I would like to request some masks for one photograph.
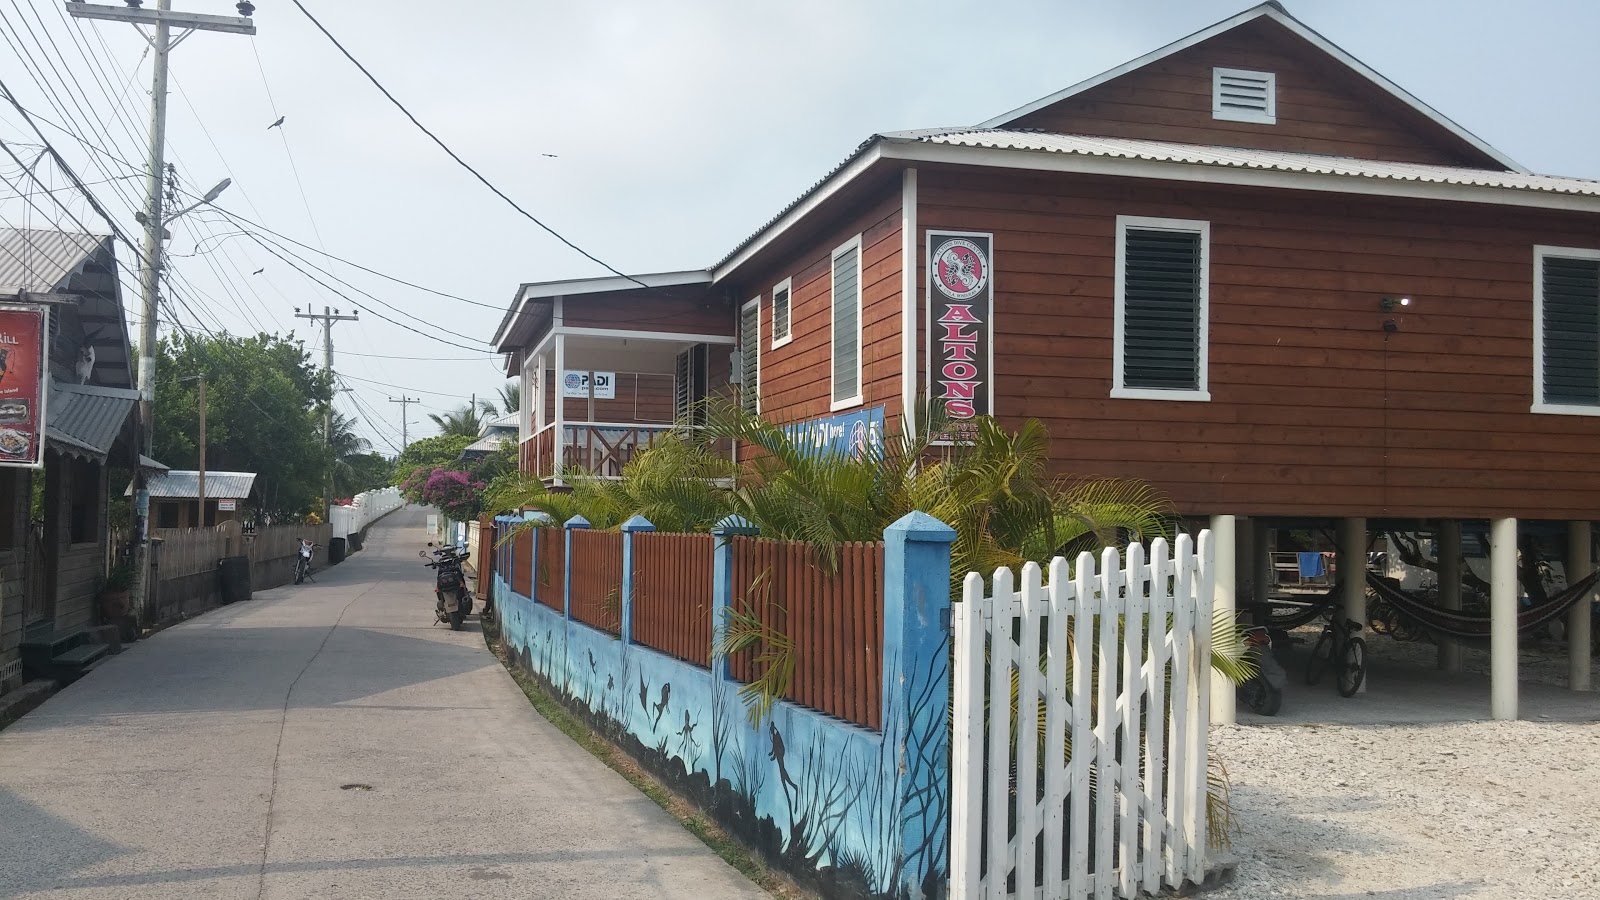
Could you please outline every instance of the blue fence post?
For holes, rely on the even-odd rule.
[[[563,594],[563,601],[564,617],[567,622],[571,622],[572,543],[572,531],[578,529],[591,529],[591,523],[581,515],[575,515],[564,523],[564,544],[565,556]]]
[[[622,534],[622,560],[620,614],[620,637],[624,646],[632,644],[633,626],[634,586],[634,534],[642,532],[654,532],[656,527],[641,515],[635,515],[620,526]]]
[[[948,825],[951,791],[949,760],[949,659],[951,547],[957,532],[924,512],[911,512],[888,527],[884,534],[883,677],[884,740],[893,741],[895,789],[892,796],[901,884],[887,886],[889,896],[916,896],[925,883],[944,878],[948,871]]]
[[[553,519],[547,514],[541,511],[532,510],[522,513],[523,522],[535,522],[535,530],[531,536],[530,547],[530,557],[528,561],[530,575],[529,586],[529,599],[537,603],[538,591],[538,571],[539,533],[537,529],[553,524]]]
[[[730,515],[716,523],[710,531],[715,537],[714,550],[713,593],[711,609],[713,633],[713,650],[711,659],[715,676],[725,679],[731,677],[728,660],[720,652],[727,626],[727,617],[732,599],[732,536],[757,536],[760,528],[738,515]]]

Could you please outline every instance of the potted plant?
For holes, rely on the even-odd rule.
[[[101,590],[100,597],[103,620],[109,623],[120,623],[130,612],[130,591],[134,573],[132,564],[128,562],[121,562],[111,566]]]

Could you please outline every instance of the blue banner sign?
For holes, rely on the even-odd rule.
[[[885,407],[878,406],[800,422],[784,427],[790,436],[802,450],[820,454],[832,452],[849,454],[859,458],[869,446],[877,454],[882,454],[885,423]]]

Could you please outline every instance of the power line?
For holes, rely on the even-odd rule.
[[[252,41],[251,46],[275,122],[271,127],[277,130],[287,157],[309,221],[319,244],[324,243],[319,228],[312,212],[306,192],[294,157],[287,138],[287,128],[283,126],[284,117],[278,112],[256,44]]]
[[[344,373],[336,373],[341,377],[398,390],[427,394],[459,400],[461,395],[421,389],[362,378]]]
[[[617,275],[644,287],[649,287],[637,278],[626,274],[583,249],[530,213],[497,187],[463,159],[436,135],[426,127],[377,80],[306,8],[299,0],[293,0],[294,4],[373,85],[420,130],[426,135],[459,165],[519,213],[559,241],[586,258]]]

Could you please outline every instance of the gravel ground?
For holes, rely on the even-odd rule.
[[[1421,725],[1242,725],[1215,729],[1212,749],[1225,763],[1232,781],[1232,803],[1237,829],[1230,851],[1241,858],[1234,883],[1211,895],[1218,900],[1380,898],[1391,900],[1556,900],[1596,900],[1600,890],[1600,722],[1479,722]]]

